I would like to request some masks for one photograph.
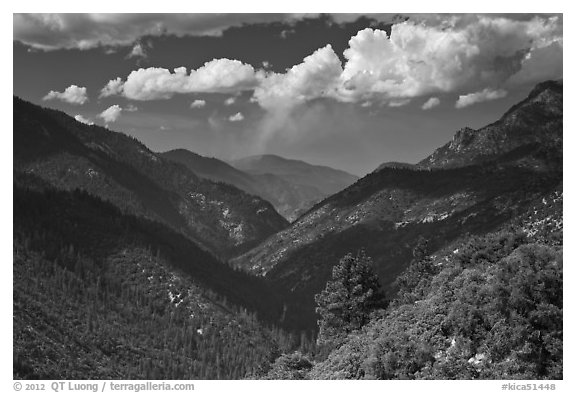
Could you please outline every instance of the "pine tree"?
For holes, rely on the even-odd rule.
[[[371,311],[386,307],[386,302],[376,275],[373,270],[373,260],[366,255],[364,250],[360,250],[355,257],[350,254],[345,255],[333,269],[332,278],[321,293],[315,296],[317,306],[316,311],[320,316],[319,323],[318,345],[337,346],[347,334],[364,326],[368,322]]]

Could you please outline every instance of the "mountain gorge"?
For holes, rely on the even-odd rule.
[[[477,130],[462,128],[453,139],[416,165],[388,161],[361,179],[342,171],[270,155],[250,157],[228,163],[180,149],[156,154],[132,137],[101,127],[82,124],[65,114],[14,98],[14,160],[13,164],[14,228],[14,377],[21,379],[241,379],[245,378],[340,379],[562,379],[563,83],[551,81],[538,84],[526,98],[508,110],[498,121]],[[332,347],[315,342],[318,331],[315,296],[322,292],[342,257],[360,252],[370,258],[386,299],[364,324]]]

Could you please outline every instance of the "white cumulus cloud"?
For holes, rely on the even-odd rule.
[[[408,21],[393,25],[390,36],[384,31],[367,28],[357,33],[349,42],[349,48],[344,51],[346,61],[342,75],[342,87],[339,91],[342,100],[353,101],[375,97],[386,100],[397,98],[408,98],[443,92],[469,91],[489,86],[500,86],[522,69],[523,64],[532,52],[540,48],[549,46],[562,39],[562,27],[557,17],[543,18],[538,17],[528,20],[514,20],[501,17],[480,16],[476,17],[466,16],[466,23],[462,23],[463,17],[454,16],[437,25]]]
[[[244,117],[242,113],[240,112],[237,113],[229,117],[229,121],[232,122],[238,122],[244,120]]]
[[[179,94],[204,92],[215,93],[231,93],[254,88],[257,82],[255,69],[251,66],[236,60],[224,59],[213,59],[196,70],[187,71],[185,67],[176,68],[172,72],[164,68],[141,68],[130,73],[123,83],[119,78],[109,81],[100,94],[104,96],[122,93],[127,98],[135,100],[150,100],[171,98],[175,94]]]
[[[100,97],[106,97],[121,94],[123,90],[123,83],[121,78],[117,76],[117,78],[109,81],[104,88],[103,87],[100,93]]]
[[[227,106],[233,105],[236,102],[236,98],[234,97],[230,97],[224,101],[224,104]]]
[[[340,60],[329,44],[323,48],[317,50],[312,54],[304,58],[302,63],[295,65],[284,74],[274,73],[268,73],[262,78],[259,86],[255,89],[254,96],[258,103],[263,107],[269,109],[288,107],[320,97],[333,95],[338,85],[339,78],[342,73],[342,66]]]
[[[439,105],[440,103],[440,99],[436,97],[431,97],[422,105],[422,109],[425,110],[429,110]]]
[[[75,116],[74,115],[75,120],[81,123],[89,125],[93,125],[95,123],[89,119],[86,118],[79,114]]]
[[[480,91],[464,95],[460,95],[455,105],[455,107],[459,109],[482,102],[504,98],[508,93],[504,90],[494,90],[487,88]]]
[[[67,87],[63,92],[51,91],[45,96],[44,95],[43,100],[50,100],[57,99],[71,104],[78,105],[82,105],[88,101],[87,92],[86,87],[79,87],[75,85],[70,85],[72,86]]]
[[[105,122],[106,123],[111,123],[116,121],[119,117],[121,115],[122,109],[119,105],[113,105],[108,108],[98,115],[98,117],[101,117]]]
[[[193,101],[190,106],[192,108],[201,108],[205,106],[206,105],[206,101],[205,100],[197,99]]]

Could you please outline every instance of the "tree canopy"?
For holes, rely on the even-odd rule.
[[[373,268],[373,261],[362,248],[355,257],[350,253],[344,256],[333,269],[331,278],[323,291],[315,296],[317,306],[316,311],[320,316],[318,323],[319,327],[318,343],[336,345],[347,336],[347,334],[364,326],[369,320],[370,313],[376,309],[383,308],[386,304],[385,298]]]

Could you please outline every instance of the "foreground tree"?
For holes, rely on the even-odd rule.
[[[332,278],[321,293],[314,296],[317,306],[316,311],[320,316],[318,323],[319,327],[318,344],[323,345],[338,346],[349,333],[359,329],[367,323],[371,312],[386,307],[386,301],[376,275],[373,270],[373,260],[366,255],[364,250],[360,250],[355,257],[350,254],[345,255],[333,269]]]

